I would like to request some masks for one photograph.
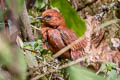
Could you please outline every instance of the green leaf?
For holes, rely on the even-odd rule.
[[[34,45],[34,49],[38,47],[39,43],[36,42]]]
[[[25,59],[27,63],[28,67],[33,68],[34,67],[38,67],[38,63],[35,57],[35,56],[32,55],[31,52],[27,51],[26,50]]]
[[[96,75],[95,73],[87,69],[85,69],[79,66],[75,65],[73,66],[71,66],[67,68],[67,70],[70,76],[70,80],[105,80],[104,77]]]
[[[34,50],[33,46],[31,45],[33,44],[24,44],[24,48]]]
[[[112,68],[116,68],[117,65],[114,63],[109,63],[109,64]]]
[[[110,79],[115,80],[113,79],[117,78],[117,74],[116,70],[110,70],[112,71],[108,71],[107,74]]]
[[[65,19],[67,26],[75,31],[76,34],[80,37],[84,34],[85,30],[85,23],[81,17],[80,19],[80,17],[68,2],[67,0],[51,0],[51,6],[54,8],[56,8],[61,12]]]
[[[5,43],[7,42],[4,42],[1,38],[0,36],[0,45],[3,45],[1,46],[0,47],[0,63],[6,65],[10,64],[12,61],[12,57],[10,47]]]
[[[104,62],[101,67],[101,69],[102,71],[107,70],[106,65]]]
[[[16,73],[13,73],[17,75],[12,75],[13,78],[15,78],[15,80],[25,80],[26,76],[26,63],[24,59],[24,55],[22,51],[20,49],[13,45],[9,45],[9,43],[8,42],[4,42],[7,40],[3,40],[3,36],[2,38],[0,34],[0,45],[3,45],[1,46],[0,47],[0,64],[5,65],[7,68],[8,69],[12,72],[12,71]]]
[[[35,4],[36,8],[42,9],[40,8],[42,8],[46,5],[45,4],[44,0],[36,0],[36,6]]]
[[[119,74],[116,80],[120,80],[120,74]]]
[[[101,69],[102,71],[107,70],[111,70],[116,68],[116,64],[114,63],[109,62],[106,62],[102,63]]]
[[[23,53],[23,51],[19,49],[17,49],[18,53],[18,61],[16,62],[18,65],[18,69],[20,72],[19,73],[20,79],[25,80],[26,78],[26,73],[27,67],[25,59]],[[15,61],[14,60],[14,62],[15,62]]]

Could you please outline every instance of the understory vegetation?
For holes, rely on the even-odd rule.
[[[0,0],[0,80],[120,80],[120,1],[118,0]],[[48,9],[54,9],[60,12],[64,18],[66,23],[67,27],[75,32],[75,34],[79,37],[78,39],[56,53],[53,54],[53,52],[43,46],[44,44],[42,40],[42,36],[40,32],[41,28],[42,28],[43,22],[38,19],[42,14],[43,12],[47,10]],[[61,58],[60,56],[65,52],[72,48],[75,44],[80,42],[80,40],[85,37],[83,36],[87,36],[87,46],[89,46],[84,49],[85,54],[81,57],[75,60],[65,59]],[[83,63],[84,61],[84,67],[80,65],[82,61]],[[101,35],[105,35],[103,36],[101,38]],[[97,46],[99,48],[96,48],[96,44]],[[95,46],[94,48],[92,47]]]

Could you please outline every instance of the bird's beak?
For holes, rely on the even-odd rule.
[[[43,20],[43,17],[41,16],[39,17],[36,18],[42,20]]]

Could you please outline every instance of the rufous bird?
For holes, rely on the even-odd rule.
[[[68,45],[74,41],[78,39],[78,38],[74,31],[68,28],[63,17],[62,16],[57,10],[53,9],[49,9],[43,12],[41,17],[39,17],[42,21],[44,23],[43,26],[42,26],[40,31],[42,35],[43,46],[47,48],[53,52],[54,53],[58,52],[60,50]],[[82,56],[82,52],[81,51],[83,48],[84,47],[86,46],[85,42],[81,40],[81,42],[75,45],[67,51],[60,56],[63,58],[65,58],[75,60]]]
[[[75,60],[79,58],[84,55],[87,56],[90,54],[92,54],[86,60],[86,62],[90,65],[92,65],[97,71],[100,67],[100,65],[95,62],[112,62],[117,63],[115,62],[120,62],[119,60],[120,56],[120,52],[116,50],[112,50],[107,43],[105,36],[105,34],[104,29],[99,29],[98,27],[100,24],[100,23],[95,17],[91,16],[90,16],[85,20],[86,22],[86,31],[83,37],[80,42],[76,44],[71,48],[67,51],[62,54],[61,57],[64,58]],[[44,47],[49,49],[50,50],[54,53],[58,52],[60,50],[70,44],[76,40],[78,40],[78,38],[74,31],[68,28],[63,17],[62,16],[57,10],[53,9],[49,9],[43,12],[41,17],[39,17],[42,21],[43,22],[43,26],[42,26],[40,31],[42,36],[43,45]],[[96,29],[98,28],[98,30]]]

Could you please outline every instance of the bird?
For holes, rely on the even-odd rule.
[[[101,24],[100,23],[96,18],[92,16],[88,16],[88,17],[89,18],[85,19],[86,25],[86,30],[85,34],[84,34],[82,39],[78,43],[73,46],[67,51],[63,53],[60,57],[63,58],[74,60],[75,60],[84,56],[89,56],[86,60],[86,63],[93,67],[95,70],[99,70],[101,64],[97,63],[99,64],[95,63],[98,61],[109,62],[115,62],[113,63],[119,62],[118,65],[120,62],[119,63],[120,57],[120,51],[112,50],[108,44],[107,45],[107,41],[105,37],[105,33],[104,29],[100,29],[97,27]],[[76,40],[80,39],[79,38],[72,29],[69,29],[65,22],[64,18],[59,11],[58,11],[54,9],[49,9],[45,11],[44,11],[40,17],[39,18],[43,23],[42,28],[41,26],[40,32],[42,36],[42,40],[44,48],[46,48],[52,51],[54,54],[63,48],[70,44]],[[79,63],[82,64],[84,67],[84,62]],[[93,54],[90,56],[89,55],[89,54]]]
[[[42,40],[44,48],[47,48],[54,53],[58,52],[60,50],[70,44],[76,40],[78,40],[78,37],[72,29],[69,29],[65,22],[64,18],[59,11],[58,11],[54,9],[49,9],[45,11],[44,11],[40,17],[39,18],[43,23],[42,27],[41,28],[40,32],[42,36]],[[61,57],[67,59],[75,60],[81,57],[82,55],[82,51],[86,45],[87,44],[83,41],[85,40],[81,40],[80,42],[75,45],[67,51],[62,54]]]

